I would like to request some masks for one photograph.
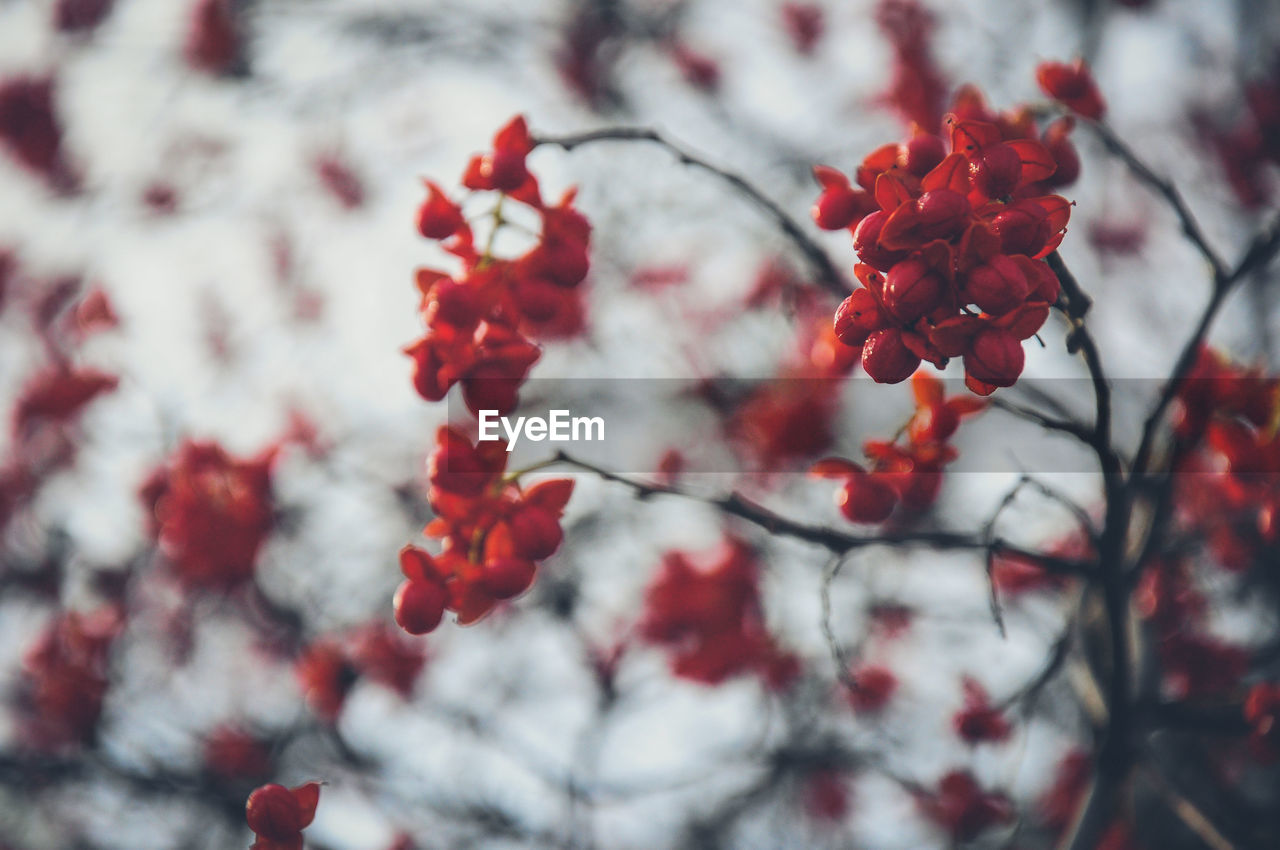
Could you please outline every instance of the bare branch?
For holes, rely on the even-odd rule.
[[[852,291],[852,286],[825,251],[804,229],[802,225],[776,203],[740,175],[714,165],[650,128],[616,127],[563,136],[538,136],[534,138],[534,145],[555,145],[569,152],[584,144],[612,141],[642,141],[657,144],[670,152],[683,164],[707,171],[729,185],[772,219],[803,255],[819,276],[819,282],[834,295],[842,299]]]

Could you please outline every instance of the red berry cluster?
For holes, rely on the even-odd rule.
[[[927,817],[949,834],[953,842],[969,842],[991,827],[1011,820],[1014,813],[1011,801],[1002,794],[983,790],[970,772],[956,770],[941,777],[937,792],[919,792],[918,797],[919,805]]]
[[[1042,90],[1049,96],[1082,117],[1092,120],[1100,120],[1105,112],[1105,104],[1097,85],[1081,58],[1070,64],[1050,61],[1041,63],[1037,69],[1037,80]]]
[[[473,232],[459,205],[448,198],[437,184],[428,181],[428,196],[417,212],[417,228],[424,237],[442,242],[443,248],[463,261],[460,275],[426,268],[417,271],[417,286],[422,295],[421,312],[428,329],[424,337],[405,349],[414,361],[414,385],[426,400],[439,402],[456,382],[461,384],[465,401],[470,410],[495,409],[504,414],[515,408],[519,386],[541,353],[527,335],[574,325],[581,319],[580,286],[587,273],[590,224],[573,206],[574,191],[567,192],[554,207],[543,203],[536,178],[528,171],[525,159],[534,146],[523,117],[517,117],[495,135],[493,151],[472,158],[461,181],[470,191],[501,193],[492,217],[495,231],[506,224],[502,205],[507,198],[531,208],[542,221],[536,245],[512,260],[495,257],[490,247],[477,248]]]
[[[1280,683],[1272,682],[1264,682],[1256,685],[1251,689],[1244,703],[1243,711],[1244,717],[1250,728],[1250,745],[1253,752],[1258,759],[1265,762],[1273,762],[1280,758]]]
[[[1280,472],[1280,444],[1276,426],[1280,421],[1280,380],[1265,376],[1260,370],[1240,367],[1207,350],[1202,350],[1179,391],[1175,422],[1175,484],[1180,520],[1205,536],[1217,562],[1227,570],[1245,572],[1280,543],[1280,490],[1275,485],[1275,475]]]
[[[370,623],[335,639],[323,638],[311,644],[300,655],[295,665],[295,674],[309,704],[321,718],[331,722],[337,718],[351,689],[363,678],[384,685],[406,698],[410,696],[426,660],[425,650],[388,624]]]
[[[862,348],[863,369],[878,382],[895,383],[908,378],[924,359],[942,369],[950,357],[963,357],[968,388],[983,396],[1014,383],[1025,365],[1021,342],[1037,332],[1059,294],[1058,279],[1043,259],[1061,242],[1070,212],[1069,201],[1045,191],[1075,179],[1079,162],[1066,137],[1070,123],[1056,123],[1038,140],[1032,115],[1024,110],[1007,114],[993,114],[971,88],[959,92],[948,120],[948,139],[917,129],[908,143],[885,145],[868,156],[856,171],[856,185],[838,170],[819,165],[813,172],[823,189],[812,210],[815,221],[826,230],[850,229],[860,262],[854,269],[862,287],[842,302],[835,316],[835,332],[844,343]]]
[[[274,506],[271,483],[274,449],[249,460],[235,458],[214,442],[186,441],[177,450],[172,458],[150,476],[139,494],[148,513],[149,534],[157,542],[180,580],[193,587],[229,589],[252,578],[258,553],[274,525]]]
[[[708,566],[699,566],[688,554],[677,551],[665,554],[660,570],[646,592],[644,614],[639,628],[644,640],[671,650],[671,670],[677,676],[713,686],[734,676],[749,673],[759,674],[770,688],[784,689],[799,675],[799,659],[779,647],[765,625],[758,589],[758,567],[754,552],[743,542],[729,538]]]
[[[320,794],[320,783],[311,782],[290,789],[274,783],[264,785],[252,791],[246,803],[246,820],[256,839],[250,850],[302,850],[303,844],[302,830],[311,824],[314,818]]]
[[[871,468],[842,458],[829,458],[812,465],[810,472],[817,477],[843,479],[844,483],[836,495],[836,502],[843,515],[852,522],[878,524],[889,519],[900,506],[908,512],[917,512],[931,506],[937,498],[945,465],[957,456],[949,442],[963,418],[984,410],[985,402],[965,396],[945,397],[943,382],[920,371],[913,378],[912,385],[917,409],[903,430],[904,442],[874,440],[865,442],[863,449]]]
[[[120,611],[114,607],[106,607],[90,613],[67,612],[59,615],[42,633],[25,655],[20,690],[21,703],[27,708],[28,726],[23,737],[32,745],[46,749],[78,744],[91,737],[96,727],[108,686],[109,651],[124,624]]]
[[[437,516],[426,527],[427,536],[443,540],[443,552],[435,556],[410,544],[400,552],[400,565],[405,578],[396,593],[394,603],[396,623],[412,634],[425,634],[437,627],[446,609],[457,613],[459,623],[472,623],[490,611],[498,601],[515,597],[530,588],[539,562],[554,553],[564,537],[559,521],[575,485],[571,479],[551,479],[523,488],[517,480],[504,475],[507,454],[505,442],[497,441],[474,444],[456,430],[442,426],[437,435],[437,446],[431,457],[429,501]]]
[[[958,736],[967,743],[974,745],[986,742],[1001,742],[1007,740],[1012,732],[1012,727],[1000,709],[992,704],[986,690],[974,679],[965,676],[962,684],[964,695],[964,708],[953,716],[953,726]]]

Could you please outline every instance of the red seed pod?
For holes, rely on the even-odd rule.
[[[875,524],[882,522],[887,519],[897,505],[898,497],[893,488],[874,473],[852,475],[836,495],[837,504],[842,514],[852,522]]]
[[[973,186],[989,198],[1003,198],[1009,195],[1018,184],[1021,172],[1021,161],[1015,148],[1003,143],[984,146],[970,157],[970,175]]]
[[[936,239],[949,239],[960,235],[968,224],[971,211],[971,206],[967,198],[956,192],[946,189],[937,189],[923,194],[916,202],[918,215],[915,226],[921,240],[926,242]]]
[[[910,422],[908,433],[912,443],[944,442],[954,434],[960,423],[958,411],[950,405],[943,403],[921,407]]]
[[[534,506],[528,506],[519,510],[512,518],[510,524],[513,543],[517,552],[532,560],[542,560],[554,553],[563,540],[563,532],[557,517],[547,510]]]
[[[894,265],[887,274],[884,289],[885,305],[894,316],[904,323],[910,323],[928,314],[938,307],[946,293],[946,284],[942,277],[918,256],[913,256]]]
[[[513,557],[495,557],[484,562],[481,578],[481,583],[485,590],[497,599],[506,599],[514,597],[528,589],[532,584],[536,569],[534,563],[526,559]]]
[[[963,362],[967,374],[981,382],[999,387],[1007,387],[1013,385],[1021,373],[1025,362],[1025,354],[1021,342],[1010,332],[1001,328],[991,327],[978,333],[973,339],[971,349],[964,355]]]
[[[296,798],[290,790],[278,784],[270,783],[255,789],[250,795],[246,803],[246,819],[251,830],[260,837],[276,841],[286,842],[298,836],[303,827],[303,814]]]
[[[1028,294],[1028,282],[1018,264],[1005,255],[996,255],[986,263],[970,271],[964,282],[964,295],[983,310],[994,315],[1003,315],[1024,302]]]
[[[840,304],[835,313],[834,322],[835,334],[840,341],[851,346],[862,346],[870,334],[885,327],[889,322],[869,289],[862,288],[855,291]]]
[[[539,277],[526,278],[516,278],[512,292],[521,314],[533,322],[541,322],[548,321],[556,315],[562,303],[562,290],[550,281]]]
[[[1046,262],[1016,255],[1013,259],[1017,262],[1028,284],[1028,300],[1037,301],[1042,301],[1051,305],[1057,301],[1060,291],[1060,283],[1056,275]]]
[[[435,629],[442,619],[447,599],[445,587],[438,582],[405,580],[398,588],[393,599],[394,616],[396,623],[409,634],[418,635],[425,634]]]
[[[1090,72],[1081,59],[1070,64],[1050,61],[1041,63],[1037,69],[1037,80],[1042,90],[1049,96],[1083,117],[1094,120],[1100,119],[1105,112],[1105,103]]]
[[[881,271],[886,271],[907,255],[905,251],[883,249],[878,242],[880,233],[888,219],[888,213],[876,211],[864,218],[856,228],[853,237],[853,246],[861,261]]]
[[[511,192],[520,188],[529,177],[524,152],[519,150],[499,149],[493,153],[485,156],[481,162],[480,170],[481,176],[489,182],[493,189],[504,192]]]
[[[841,230],[851,225],[863,209],[862,197],[849,187],[832,186],[825,189],[819,196],[811,208],[811,214],[816,224],[824,230]]]
[[[864,343],[862,357],[863,368],[869,376],[878,382],[893,384],[907,379],[919,366],[920,358],[908,348],[903,339],[902,332],[895,328],[873,332]]]
[[[1046,245],[1053,232],[1045,210],[1033,201],[1020,201],[1005,208],[991,219],[992,229],[1000,236],[1002,253],[1034,256]]]
[[[479,297],[474,287],[449,278],[440,278],[432,285],[425,318],[428,325],[433,325],[438,321],[457,328],[472,328],[478,321],[482,310]]]
[[[450,237],[465,223],[461,211],[453,202],[448,199],[437,184],[428,181],[427,185],[429,193],[427,198],[420,206],[417,212],[417,229],[425,238],[438,240]]]
[[[940,137],[929,133],[917,132],[904,147],[903,163],[907,171],[916,177],[923,177],[943,161],[946,155],[945,145]]]

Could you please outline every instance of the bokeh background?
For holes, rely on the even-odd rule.
[[[0,612],[0,845],[23,849],[247,846],[241,804],[256,781],[327,781],[308,844],[318,847],[946,847],[911,793],[959,762],[1019,802],[1039,799],[1080,730],[1078,712],[1051,690],[1007,745],[973,751],[947,732],[964,673],[1002,700],[1037,674],[1057,641],[1063,613],[1058,599],[1023,599],[1007,612],[1007,636],[993,628],[979,559],[873,549],[848,562],[830,592],[835,638],[897,671],[903,695],[895,713],[872,724],[856,719],[837,694],[821,602],[825,553],[737,528],[757,548],[769,630],[807,669],[799,692],[783,699],[751,675],[712,687],[672,677],[662,651],[629,638],[663,552],[714,548],[727,528],[713,508],[631,494],[583,474],[566,518],[567,540],[531,593],[477,625],[410,640],[389,625],[398,549],[427,521],[423,459],[452,406],[427,404],[414,392],[402,347],[422,333],[412,270],[444,257],[412,227],[425,176],[453,188],[466,163],[513,114],[525,114],[536,133],[558,135],[612,125],[651,127],[750,181],[808,227],[844,269],[855,261],[848,238],[809,226],[816,162],[851,171],[866,153],[905,132],[886,96],[903,41],[885,7],[910,7],[948,89],[972,81],[999,107],[1036,99],[1035,64],[1086,55],[1107,98],[1115,131],[1181,188],[1215,244],[1234,255],[1271,203],[1275,176],[1251,139],[1245,82],[1270,81],[1260,96],[1275,114],[1280,13],[1264,0],[869,2],[745,0],[231,0],[0,0],[0,393],[15,422],[0,440],[6,468]],[[556,398],[556,380],[772,378],[797,346],[806,270],[782,233],[725,185],[651,145],[611,144],[531,156],[548,195],[574,185],[594,228],[584,330],[547,346],[534,374],[541,397]],[[1206,297],[1205,273],[1168,210],[1087,136],[1078,137],[1084,174],[1066,193],[1077,203],[1063,254],[1097,301],[1090,321],[1121,387],[1120,428],[1133,428]],[[249,588],[195,594],[173,579],[149,538],[140,487],[186,439],[214,441],[244,459],[278,445],[272,480],[274,522]],[[32,649],[67,612],[100,612],[105,604],[126,611],[99,666],[105,698],[77,740],[39,743],[30,720]],[[1021,468],[1038,471],[1088,505],[1098,496],[1083,453],[1011,435],[995,418],[966,430],[957,445],[977,458],[949,483],[936,512],[949,527],[979,526]],[[828,488],[793,475],[727,476],[724,456],[750,462],[716,435],[714,414],[672,391],[665,420],[699,437],[718,474],[692,477],[693,489],[747,486],[792,516],[839,524]],[[23,431],[17,400],[60,362],[116,376],[119,386],[42,425],[57,437]],[[834,446],[848,453],[910,412],[910,395],[853,377],[842,390]],[[1274,365],[1275,299],[1261,278],[1232,303],[1216,337],[1237,356]],[[1051,327],[1046,348],[1028,344],[1028,378],[1074,402],[1089,396]],[[1007,515],[1028,544],[1052,538],[1064,517],[1034,500]],[[625,472],[659,471],[666,434],[617,460]],[[1263,611],[1222,618],[1221,634],[1246,643],[1271,622]],[[842,752],[892,763],[894,774],[845,781]],[[900,606],[917,614],[908,636],[888,637],[881,615]],[[305,672],[316,646],[340,647],[323,675]],[[311,674],[329,683],[341,706],[318,709]],[[37,454],[47,463],[31,488],[12,484]],[[662,404],[660,385],[644,383],[646,404]]]

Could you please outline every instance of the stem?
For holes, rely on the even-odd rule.
[[[568,151],[585,144],[609,141],[644,141],[656,144],[671,152],[683,164],[702,169],[714,175],[737,191],[772,219],[803,255],[819,276],[819,282],[831,293],[842,299],[852,291],[851,285],[822,247],[807,234],[802,226],[781,207],[740,175],[712,164],[665,137],[656,130],[647,128],[616,127],[563,136],[540,136],[533,139],[535,145],[554,145]]]

